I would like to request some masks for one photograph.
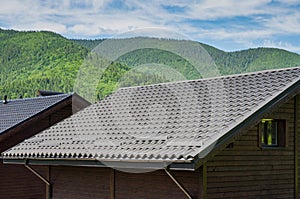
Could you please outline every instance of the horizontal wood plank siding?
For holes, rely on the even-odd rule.
[[[163,170],[148,172],[144,172],[133,170],[126,172],[115,170],[113,185],[111,183],[112,168],[77,167],[51,166],[51,179],[53,194],[53,199],[57,199],[64,198],[64,199],[73,198],[79,199],[110,198],[113,194],[115,199],[149,199],[166,198],[170,199],[187,198],[182,191],[170,178]],[[191,195],[194,199],[200,199],[202,194],[201,182],[202,178],[200,172],[171,171],[176,178]],[[114,194],[110,193],[114,190]]]
[[[79,167],[71,167],[55,166],[51,166],[51,177],[50,177],[52,185],[53,199],[98,199],[96,198],[102,199],[110,197],[110,168],[101,168]]]
[[[143,173],[128,173],[124,172],[116,171],[115,186],[115,193],[116,199],[149,199],[166,198],[170,199],[187,198],[182,191],[171,179],[162,169],[158,171]],[[191,195],[195,199],[201,198],[201,185],[200,181],[202,178],[200,172],[171,171],[172,175],[176,177],[176,178],[182,185]]]
[[[297,127],[298,127],[297,131],[298,139],[298,150],[297,148],[298,152],[298,171],[300,174],[300,164],[299,166],[300,162],[300,115],[298,115],[298,122],[297,120],[298,124]],[[298,176],[298,192],[299,190],[298,194],[298,198],[300,198],[300,176]],[[300,95],[296,96],[298,97],[298,114],[300,113],[300,109],[299,111],[300,105]]]
[[[21,198],[38,199],[45,198],[46,188],[46,184],[42,181],[25,167],[24,165],[19,165],[3,164],[1,161],[0,166],[0,198],[17,198],[15,199]],[[39,119],[37,122],[31,124],[25,125],[25,127],[16,131],[17,127],[11,136],[6,138],[7,139],[0,140],[0,153],[7,149],[36,134],[71,115],[72,111],[72,105],[66,105],[66,106],[47,116]],[[45,177],[47,176],[45,172],[47,171],[47,167],[36,167],[41,170],[41,175]]]
[[[8,165],[0,163],[0,174],[1,178],[0,183],[0,199],[22,199],[26,198],[31,199],[40,199],[45,198],[45,183],[43,182],[37,177],[33,174],[23,165]],[[42,175],[45,176],[46,172],[46,168],[42,166],[34,166],[33,168],[37,171]]]
[[[273,149],[263,149],[258,146],[259,139],[258,128],[256,125],[246,132],[233,143],[233,148],[227,148],[222,151],[211,160],[207,162],[207,173],[208,188],[207,193],[209,199],[218,198],[256,198],[294,198],[294,100],[292,99],[265,117],[266,118],[287,119],[288,147]]]

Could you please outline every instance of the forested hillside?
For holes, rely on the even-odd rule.
[[[5,93],[10,98],[18,98],[19,96],[28,97],[36,96],[36,90],[40,89],[51,90],[55,90],[65,92],[70,92],[73,88],[73,84],[78,69],[88,52],[86,48],[79,45],[57,34],[50,32],[20,32],[9,30],[0,30],[0,93],[2,97]]]
[[[0,96],[7,95],[11,98],[26,97],[34,97],[37,89],[48,90],[52,90],[64,92],[72,92],[75,78],[76,79],[78,70],[92,64],[84,61],[93,48],[103,41],[103,39],[95,40],[69,40],[55,33],[43,31],[39,32],[20,32],[12,30],[0,30]],[[201,78],[201,74],[186,60],[179,56],[170,52],[154,49],[143,49],[133,51],[122,56],[108,66],[96,83],[98,84],[96,92],[98,100],[111,93],[116,88],[122,86],[131,86],[141,84],[149,84],[174,80],[167,77],[154,73],[135,71],[136,66],[152,63],[158,65],[167,66],[177,71],[188,79],[194,79]],[[279,49],[264,48],[252,49],[234,52],[226,52],[204,44],[202,44],[214,61],[222,75],[234,74],[273,68],[278,68],[300,66],[300,55]]]
[[[300,66],[300,55],[295,53],[290,52],[285,50],[273,48],[261,48],[251,49],[233,52],[226,52],[218,50],[212,49],[208,46],[204,46],[211,56],[215,62],[219,69],[221,74],[227,75],[230,74],[236,74],[248,72],[252,72],[261,70],[292,67]]]
[[[280,49],[272,48],[260,48],[250,49],[232,52],[226,52],[205,44],[201,43],[202,47],[206,50],[213,60],[219,69],[221,74],[224,75],[236,74],[248,72],[252,72],[260,70],[282,68],[292,67],[296,66],[300,66],[300,56],[299,54]],[[95,40],[72,40],[75,42],[91,50],[98,45],[104,40],[102,39],[97,39]],[[145,58],[147,56],[143,56],[143,52],[139,53],[135,52],[132,54],[137,57],[141,57]],[[152,57],[163,56],[167,55],[163,52],[161,52]],[[139,64],[139,60],[134,60],[135,64]],[[151,60],[151,57],[147,58]]]

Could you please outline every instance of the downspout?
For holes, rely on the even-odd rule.
[[[187,198],[192,199],[193,199],[186,189],[179,183],[181,182],[178,182],[178,181],[170,172],[167,168],[164,168],[164,169],[167,174],[172,180],[182,191],[187,197]]]
[[[202,187],[203,185],[202,190],[203,190],[202,193],[202,199],[207,199],[207,166],[206,161],[203,165],[202,174]]]
[[[28,165],[27,161],[26,159],[24,166],[35,175],[47,185],[48,190],[46,194],[46,198],[49,199],[51,198],[51,183],[36,171]]]
[[[299,110],[299,95],[296,95],[294,98],[294,104],[295,102],[294,111],[294,156],[295,154],[294,161],[295,165],[294,166],[294,171],[295,193],[295,197],[293,198],[298,198],[299,190],[298,191],[299,183],[299,178],[298,157],[298,140],[299,142],[298,134]]]

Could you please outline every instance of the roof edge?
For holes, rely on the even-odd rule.
[[[9,128],[5,129],[2,133],[1,131],[1,135],[3,135],[10,131],[18,126],[22,125],[31,120],[54,108],[60,104],[62,104],[67,101],[71,99],[72,99],[73,94],[60,94],[62,95],[66,95],[66,97],[59,101],[44,109],[36,114],[29,117],[25,119],[21,122],[18,123],[14,125]],[[44,96],[47,97],[57,97],[57,95],[53,95],[51,96]],[[28,99],[34,99],[32,98],[25,98]]]
[[[275,97],[243,121],[241,122],[227,133],[224,135],[214,143],[213,142],[214,148],[207,154],[206,154],[204,158],[198,158],[202,156],[200,152],[194,160],[194,169],[196,170],[205,162],[206,162],[213,157],[220,151],[230,143],[233,141],[232,139],[236,138],[240,133],[246,129],[247,129],[253,124],[262,119],[264,115],[268,114],[273,108],[276,108],[290,99],[299,94],[300,90],[300,79],[293,84],[289,87],[280,93]]]
[[[72,108],[73,114],[78,112],[87,107],[91,105],[93,103],[91,103],[79,95],[75,92],[73,93],[72,94]]]

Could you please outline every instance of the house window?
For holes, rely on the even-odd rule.
[[[263,147],[285,147],[286,145],[286,120],[278,119],[262,119],[260,126],[260,146]]]

